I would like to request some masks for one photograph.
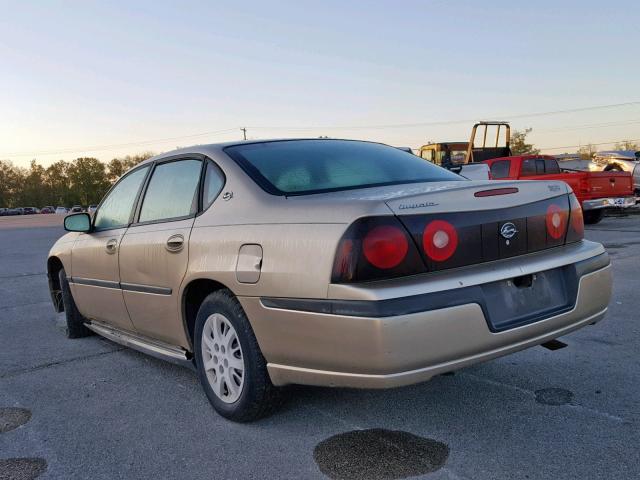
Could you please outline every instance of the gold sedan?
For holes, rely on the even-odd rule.
[[[561,182],[510,182],[470,181],[401,150],[378,143],[324,139],[243,142],[199,146],[164,154],[137,165],[117,182],[91,216],[83,212],[65,217],[66,234],[51,249],[47,263],[51,295],[57,311],[66,313],[68,337],[81,337],[93,332],[158,357],[194,367],[215,410],[229,419],[246,422],[267,414],[278,402],[280,386],[293,383],[340,387],[385,388],[429,380],[432,376],[539,344],[604,318],[611,295],[611,267],[603,246],[583,239],[582,210],[567,185]]]

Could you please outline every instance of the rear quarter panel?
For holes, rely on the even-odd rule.
[[[223,284],[238,296],[280,296],[304,298],[326,298],[335,253],[338,241],[348,226],[347,224],[264,224],[252,225],[194,226],[190,238],[190,254],[189,265],[183,286],[198,278],[208,278]],[[256,284],[239,283],[236,274],[236,268],[240,247],[245,244],[257,244],[262,246],[263,256],[260,277]]]

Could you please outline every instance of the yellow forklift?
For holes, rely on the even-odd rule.
[[[478,169],[474,164],[487,160],[511,155],[510,142],[510,126],[508,122],[498,121],[480,121],[473,126],[469,142],[448,142],[430,143],[422,146],[419,151],[420,157],[437,165],[447,168],[468,178],[485,178],[483,173],[479,173],[483,168]]]

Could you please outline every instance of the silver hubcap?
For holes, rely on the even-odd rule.
[[[215,313],[208,317],[204,326],[201,345],[204,369],[211,387],[216,396],[225,403],[233,403],[240,397],[244,382],[244,364],[242,351],[236,331],[228,319],[223,314]]]

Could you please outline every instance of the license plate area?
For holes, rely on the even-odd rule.
[[[494,332],[498,332],[532,323],[568,311],[574,307],[577,291],[577,281],[574,268],[562,267],[546,271],[482,285],[485,311],[490,330]]]

